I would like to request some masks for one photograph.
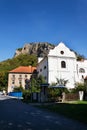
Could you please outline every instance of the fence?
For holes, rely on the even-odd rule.
[[[79,94],[77,93],[67,93],[69,94],[65,94],[65,100],[69,101],[78,100],[79,100]]]

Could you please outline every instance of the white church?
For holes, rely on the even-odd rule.
[[[75,87],[75,83],[79,82],[79,83],[83,82],[87,75],[87,60],[79,61],[77,61],[75,53],[68,48],[65,44],[61,42],[61,43],[58,44],[54,49],[50,50],[47,56],[42,59],[43,58],[39,58],[38,60],[38,64],[37,69],[39,75],[43,75],[47,83],[51,84],[53,83],[57,83],[57,78],[60,79],[68,80],[68,81],[66,85],[67,88],[70,89],[74,88]]]

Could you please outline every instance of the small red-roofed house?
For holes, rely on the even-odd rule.
[[[36,72],[36,67],[28,66],[21,66],[19,67],[14,69],[10,71],[9,70],[8,81],[8,93],[13,91],[14,87],[16,86],[17,87],[22,86],[25,90],[25,85],[26,85],[25,81],[26,79],[30,80],[31,76],[34,72],[35,70]]]

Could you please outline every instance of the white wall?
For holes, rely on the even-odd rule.
[[[38,64],[37,70],[39,71],[39,76],[41,73],[41,75],[49,77],[47,79],[48,83],[50,83],[50,84],[55,82],[55,83],[57,82],[56,78],[60,79],[64,79],[69,81],[68,82],[66,86],[68,87],[66,88],[71,88],[75,87],[75,83],[78,82],[82,82],[82,74],[84,77],[84,79],[87,75],[87,60],[83,61],[84,62],[80,61],[81,62],[76,61],[76,57],[74,52],[71,51],[68,47],[63,44],[65,43],[59,43],[59,45],[57,45],[54,49],[50,50],[49,54]],[[61,61],[65,61],[66,63],[66,68],[61,68]],[[79,70],[80,68],[84,68],[85,69],[85,73],[80,73]],[[47,69],[44,70],[43,68],[44,68],[45,65]],[[40,69],[42,69],[42,70],[40,73]],[[63,54],[61,52],[62,50]]]
[[[45,57],[41,62],[40,60],[40,64],[39,62],[37,68],[38,75],[42,75],[45,79],[47,83],[48,81],[48,64],[47,57]]]
[[[48,81],[50,84],[55,82],[56,83],[57,82],[56,78],[61,79],[68,80],[68,82],[67,87],[68,87],[72,88],[75,81],[76,69],[75,65],[76,61],[76,60],[72,58],[73,59],[67,58],[53,57],[48,57],[48,64],[49,68],[48,66],[49,70],[48,69],[49,74]],[[61,68],[61,61],[65,61],[66,63],[66,68]]]

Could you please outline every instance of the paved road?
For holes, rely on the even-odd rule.
[[[64,116],[60,116],[53,113],[48,112],[44,110],[42,110],[38,108],[36,108],[30,105],[22,103],[20,100],[14,99],[8,97],[2,96],[0,96],[0,130],[87,130],[87,126],[75,121],[73,121],[63,117]]]

